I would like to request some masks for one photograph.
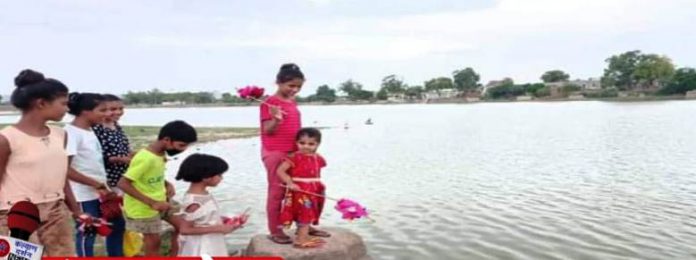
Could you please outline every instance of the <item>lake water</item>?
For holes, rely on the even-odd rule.
[[[696,259],[696,101],[617,103],[588,102],[519,103],[486,103],[470,105],[301,106],[304,125],[328,126],[320,151],[329,163],[323,175],[330,196],[352,198],[367,206],[376,222],[346,222],[329,206],[325,211],[321,224],[347,228],[361,235],[366,241],[370,255],[379,259]],[[232,166],[222,185],[211,191],[220,199],[225,199],[223,211],[233,215],[248,207],[253,208],[250,226],[228,236],[230,247],[243,248],[251,235],[265,232],[265,206],[266,177],[260,158],[258,137],[205,144],[190,149],[223,156]],[[183,119],[197,126],[258,126],[258,110],[252,107],[227,108],[141,109],[128,111],[123,124],[160,125],[172,119]],[[173,180],[174,170],[180,160],[170,162],[168,177]],[[187,186],[180,182],[177,186],[181,194]],[[366,118],[372,118],[374,125],[363,125]]]

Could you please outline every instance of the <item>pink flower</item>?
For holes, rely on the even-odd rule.
[[[337,203],[335,207],[336,210],[342,213],[342,218],[348,220],[352,220],[364,217],[368,217],[367,209],[356,202],[348,199],[340,199]]]
[[[264,88],[259,87],[254,85],[250,85],[237,90],[238,93],[240,98],[245,99],[253,99],[257,100],[263,97],[264,93]]]

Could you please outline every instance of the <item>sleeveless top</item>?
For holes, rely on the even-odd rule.
[[[64,187],[67,176],[68,158],[64,147],[65,143],[65,131],[58,127],[48,126],[50,131],[49,135],[42,137],[31,136],[19,130],[13,126],[8,126],[0,132],[8,140],[11,153],[7,161],[4,175],[0,181],[0,210],[9,209],[16,201],[28,200],[36,204],[64,199]]]

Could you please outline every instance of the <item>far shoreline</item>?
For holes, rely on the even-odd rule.
[[[495,103],[513,103],[517,102],[526,103],[570,102],[589,101],[616,102],[644,102],[667,101],[689,101],[696,100],[695,98],[687,98],[684,96],[681,95],[677,96],[656,96],[634,97],[595,98],[570,99],[568,98],[542,99],[520,100],[507,99],[468,101],[461,98],[445,98],[426,101],[422,100],[386,101],[346,101],[324,102],[299,102],[298,106],[334,106],[373,105],[404,105],[421,104],[425,105],[436,104],[472,104]],[[258,106],[258,102],[240,103],[220,103],[219,102],[205,104],[201,103],[193,104],[164,105],[138,104],[127,105],[127,109],[169,108],[212,108],[235,107],[247,107]],[[14,107],[8,104],[0,105],[0,116],[18,115],[19,113]]]

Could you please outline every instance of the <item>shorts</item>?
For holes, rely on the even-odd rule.
[[[180,210],[180,204],[176,201],[172,200],[170,209],[155,216],[150,218],[135,219],[125,216],[126,224],[126,230],[144,234],[158,234],[162,232],[162,220],[166,220],[172,216],[176,215]]]

